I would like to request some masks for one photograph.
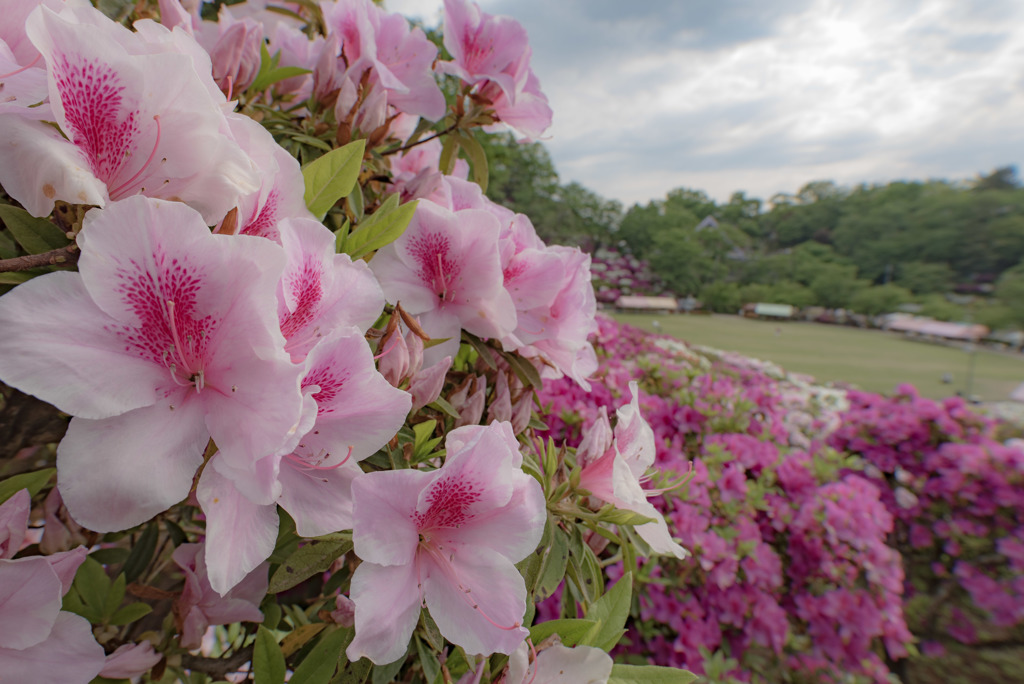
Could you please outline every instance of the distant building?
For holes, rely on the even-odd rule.
[[[792,319],[795,315],[797,311],[794,306],[787,304],[764,303],[749,303],[744,305],[741,314],[746,317],[755,318],[788,319]]]
[[[678,304],[676,299],[671,297],[657,296],[647,296],[623,295],[618,298],[616,302],[616,307],[619,311],[626,312],[653,312],[668,313],[676,311]]]

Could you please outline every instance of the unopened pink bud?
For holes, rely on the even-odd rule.
[[[452,360],[451,356],[446,356],[445,358],[431,366],[418,372],[412,376],[409,391],[412,396],[412,406],[411,411],[415,412],[438,398],[443,388],[445,379]]]

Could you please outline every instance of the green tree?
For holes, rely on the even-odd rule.
[[[870,316],[876,316],[896,311],[900,305],[912,300],[913,296],[909,290],[895,285],[885,285],[863,288],[852,297],[850,304],[850,308],[855,311]]]
[[[909,261],[900,264],[896,272],[895,282],[899,285],[906,288],[919,295],[945,292],[952,286],[954,279],[954,274],[951,268],[946,264],[930,263],[919,261]]]
[[[699,297],[706,308],[719,313],[737,313],[744,302],[740,288],[736,283],[713,282],[705,285],[700,290]]]
[[[831,264],[821,270],[815,277],[809,286],[820,305],[829,308],[848,308],[854,297],[867,283],[857,278],[855,266],[849,265]]]

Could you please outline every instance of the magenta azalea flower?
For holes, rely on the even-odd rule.
[[[213,437],[223,458],[239,470],[253,469],[258,458],[294,443],[302,408],[301,366],[291,363],[278,326],[275,291],[286,260],[280,247],[262,238],[212,235],[198,213],[182,204],[135,197],[89,212],[78,240],[82,250],[78,273],[52,273],[33,279],[0,298],[0,379],[75,416],[57,453],[58,483],[67,508],[78,522],[100,532],[135,526],[186,497],[208,441]]]
[[[447,457],[443,467],[433,472],[402,470],[373,472],[353,482],[355,552],[363,561],[352,578],[351,597],[355,604],[356,635],[347,652],[352,661],[365,656],[377,664],[390,663],[404,653],[424,603],[444,636],[471,654],[511,653],[529,633],[522,626],[526,595],[525,583],[514,564],[533,551],[541,539],[546,517],[545,501],[539,483],[521,470],[522,456],[508,422],[487,426],[468,426],[451,431],[446,438]]]

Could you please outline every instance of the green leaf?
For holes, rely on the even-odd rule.
[[[482,361],[492,370],[497,370],[497,365],[494,356],[494,351],[473,334],[463,331],[463,340],[469,344],[477,353]]]
[[[152,560],[159,540],[159,528],[157,522],[151,522],[145,529],[133,547],[122,569],[128,582],[134,582],[140,577]]]
[[[557,634],[564,645],[571,647],[580,643],[591,633],[600,628],[595,621],[587,619],[559,619],[540,623],[530,628],[530,638],[535,643],[539,643],[553,634]]]
[[[349,212],[356,223],[363,222],[365,215],[365,199],[363,194],[363,190],[361,186],[355,186],[352,190],[346,197],[346,201]]]
[[[126,591],[126,583],[124,573],[120,573],[111,584],[104,601],[103,613],[105,618],[110,618],[117,612],[119,607],[123,601]]]
[[[284,656],[279,645],[271,632],[261,625],[258,629],[254,645],[253,664],[254,684],[285,684],[286,665]]]
[[[30,496],[35,497],[50,480],[56,472],[56,468],[47,468],[42,470],[16,475],[0,482],[0,503],[2,503],[22,489],[28,489]]]
[[[31,269],[23,271],[0,272],[0,285],[15,285],[20,284],[46,272],[48,272],[41,269]]]
[[[247,90],[254,92],[260,92],[275,83],[288,78],[312,72],[310,70],[295,66],[277,67],[280,57],[280,51],[271,57],[264,41],[260,46],[261,60],[260,67],[256,77]]]
[[[285,560],[276,571],[270,581],[268,593],[277,593],[292,588],[313,575],[327,570],[336,559],[354,547],[350,537],[341,538],[315,539],[300,547]]]
[[[608,684],[688,684],[697,680],[697,675],[685,670],[667,667],[651,666],[641,666],[617,664],[613,666],[611,675],[608,680]]]
[[[542,389],[543,383],[539,373],[535,366],[527,359],[515,353],[503,353],[502,355],[507,361],[520,380],[538,390]]]
[[[587,610],[587,619],[601,622],[601,630],[591,645],[609,652],[618,642],[625,631],[625,623],[629,615],[632,591],[632,573],[628,572],[618,582]]]
[[[152,608],[148,604],[141,602],[135,602],[126,605],[116,610],[110,618],[108,624],[116,626],[120,626],[129,624],[143,617],[151,612]]]
[[[393,681],[394,677],[402,668],[407,657],[403,654],[400,658],[393,662],[385,665],[378,665],[372,670],[371,680],[373,684],[388,684]]]
[[[432,651],[428,649],[421,639],[416,638],[415,641],[419,663],[423,670],[425,681],[430,684],[437,679],[440,672],[440,663],[436,654]]]
[[[415,213],[417,201],[412,201],[382,213],[381,208],[358,226],[349,235],[345,245],[345,250],[353,260],[361,258],[393,242],[403,234]],[[390,196],[397,198],[397,194]]]
[[[439,628],[427,609],[426,608],[421,611],[420,620],[420,624],[422,625],[424,638],[434,651],[439,652],[444,651],[445,640]]]
[[[328,684],[332,678],[343,654],[343,650],[347,642],[351,640],[353,633],[352,629],[337,629],[322,636],[317,644],[296,668],[290,680],[291,684]]]
[[[630,511],[622,509],[612,509],[600,512],[601,520],[605,522],[617,525],[628,525],[637,526],[656,521],[653,518]]]
[[[87,556],[77,572],[70,591],[64,597],[64,609],[77,614],[94,623],[102,623],[108,617],[104,610],[111,587],[111,583],[100,563]]]
[[[458,419],[461,417],[457,410],[446,400],[439,396],[435,401],[430,404],[429,407],[444,413],[453,418]]]
[[[538,581],[535,593],[534,600],[539,601],[551,596],[564,577],[569,554],[569,539],[565,532],[557,526],[553,526],[553,530],[550,546],[545,552],[538,575]]]
[[[352,193],[360,172],[365,145],[365,140],[357,140],[339,148],[335,149],[306,165],[302,170],[305,183],[304,199],[307,207],[319,220],[323,219],[329,209],[340,199]]]
[[[567,570],[567,577],[575,586],[577,593],[587,605],[593,604],[600,596],[604,589],[604,576],[599,564],[591,549],[583,540],[583,536],[579,527],[573,527],[570,543],[570,555]]]
[[[65,234],[56,226],[46,219],[34,217],[23,209],[5,204],[0,204],[0,218],[6,226],[16,241],[30,254],[38,254],[67,246],[69,242]]]
[[[488,165],[486,153],[480,143],[471,133],[466,132],[459,135],[459,145],[466,153],[472,165],[473,180],[480,186],[482,192],[486,193],[488,182]]]

